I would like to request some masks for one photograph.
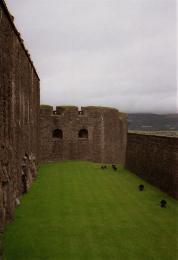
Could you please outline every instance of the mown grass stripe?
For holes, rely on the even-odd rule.
[[[173,260],[177,259],[177,242],[178,232],[177,227],[178,205],[176,201],[131,173],[125,170],[120,165],[117,172],[114,172],[110,165],[107,170],[101,170],[99,164],[87,162],[78,162],[66,161],[68,162],[53,163],[41,165],[39,169],[39,174],[31,189],[22,199],[21,206],[17,208],[15,219],[11,224],[7,226],[4,237],[5,259],[9,260],[62,259],[72,260],[79,259],[124,259],[138,260],[149,259]],[[162,210],[159,206],[160,198],[165,198],[168,202],[168,207]],[[138,191],[138,186],[141,182],[145,185],[145,189],[142,193]]]

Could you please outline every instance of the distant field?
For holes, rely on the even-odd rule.
[[[134,130],[136,131],[132,130],[127,131],[130,133],[144,134],[147,135],[154,135],[163,136],[174,137],[178,137],[178,131],[140,131]]]
[[[129,113],[128,116],[128,124],[129,130],[135,130],[148,131],[146,130],[155,131],[178,131],[178,113],[172,114],[159,114],[141,113]]]
[[[99,164],[84,162],[76,162],[69,161],[57,163],[45,164],[39,168],[39,174],[30,191],[22,199],[21,205],[17,208],[15,219],[11,224],[7,226],[4,237],[4,250],[5,254],[4,259],[9,260],[35,260],[39,259],[60,260],[86,260],[104,259],[131,260],[176,260],[178,255],[176,239],[178,236],[177,222],[178,210],[178,203],[174,200],[121,167],[115,173],[110,167],[106,170],[101,170]],[[166,199],[168,203],[167,208],[160,208],[159,203],[162,198]],[[138,186],[141,182],[146,186],[143,192],[138,191]]]

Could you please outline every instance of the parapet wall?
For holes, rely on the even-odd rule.
[[[9,13],[4,1],[0,1],[0,229],[3,228],[4,224],[12,218],[16,204],[18,204],[18,199],[24,191],[24,189],[28,189],[36,173],[36,165],[38,153],[38,147],[39,103],[39,78],[28,53],[24,46],[23,41],[14,25],[12,16]]]
[[[125,159],[126,142],[127,132],[127,118],[126,114],[121,113],[117,110],[113,108],[95,107],[82,107],[80,112],[76,106],[66,107],[58,106],[54,112],[52,106],[41,106],[40,113],[40,149],[41,161],[70,160],[89,160],[97,162],[114,163],[124,163]],[[53,135],[53,131],[57,129],[60,130],[62,137],[56,139]],[[86,133],[86,136],[80,136],[79,131]]]
[[[125,163],[126,168],[140,176],[142,178],[148,181],[159,188],[165,192],[178,199],[178,138],[161,136],[148,135],[129,133],[127,140],[126,165]]]

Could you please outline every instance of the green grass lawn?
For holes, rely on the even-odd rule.
[[[4,259],[9,260],[35,260],[39,259],[60,260],[70,259],[83,260],[103,259],[134,260],[177,260],[178,256],[176,238],[178,238],[178,230],[176,225],[178,213],[178,203],[176,201],[122,168],[115,172],[110,168],[106,170],[101,170],[99,164],[84,162],[78,162],[69,161],[57,163],[45,164],[39,168],[39,174],[30,191],[21,199],[21,205],[17,208],[16,213],[15,220],[7,226],[4,236]],[[160,208],[159,203],[162,198],[166,199],[168,203],[167,208]],[[141,193],[137,188],[140,183],[145,184],[145,190]]]

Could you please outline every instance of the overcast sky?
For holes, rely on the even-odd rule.
[[[6,0],[9,9],[15,18],[15,22],[30,53],[41,80],[41,103],[55,105],[94,105],[113,106],[124,112],[148,112],[167,113],[176,112],[176,0],[49,0]]]

